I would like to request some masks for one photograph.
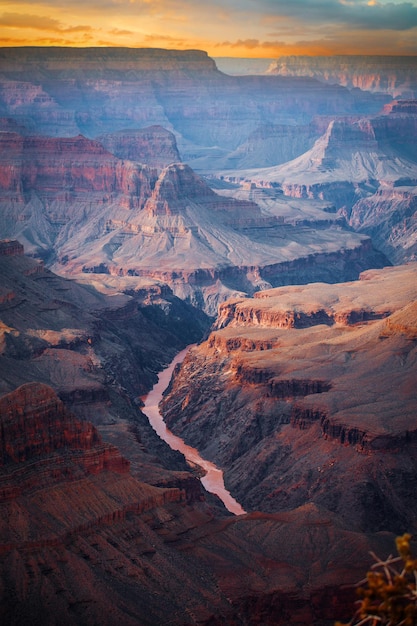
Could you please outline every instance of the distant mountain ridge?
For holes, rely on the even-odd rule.
[[[387,93],[394,97],[417,98],[417,56],[395,56],[383,55],[373,56],[349,55],[317,56],[291,55],[280,57],[269,66],[268,73],[274,75],[308,77],[313,77],[325,83],[344,85],[349,88],[358,88],[366,91]]]

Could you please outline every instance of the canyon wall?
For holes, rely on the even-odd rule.
[[[13,118],[34,131],[45,135],[66,136],[81,134],[91,137],[122,130],[140,128],[156,124],[176,132],[181,145],[183,158],[209,154],[205,147],[234,150],[255,130],[266,123],[297,124],[308,121],[316,114],[349,114],[376,111],[387,99],[333,85],[324,85],[314,80],[272,76],[229,76],[217,70],[215,63],[205,52],[143,49],[63,48],[3,48],[0,52],[0,115]]]
[[[328,620],[350,615],[354,594],[340,588],[340,579],[353,584],[366,568],[369,548],[386,554],[393,540],[391,535],[365,537],[337,527],[321,508],[307,506],[286,514],[255,514],[233,518],[205,493],[189,467],[155,435],[142,414],[135,394],[149,386],[154,373],[182,341],[187,341],[199,315],[194,310],[186,320],[187,305],[176,302],[165,286],[141,283],[137,277],[117,278],[117,289],[110,276],[104,296],[98,280],[95,289],[56,276],[38,262],[25,256],[19,243],[11,240],[0,246],[2,286],[9,296],[1,301],[0,494],[0,574],[1,620],[16,626],[57,621],[76,625],[157,624],[170,622],[175,626],[251,621],[284,626],[290,618],[300,624],[326,625]],[[299,543],[310,546],[308,556],[297,549]],[[405,322],[397,319],[389,332]],[[329,556],[324,562],[318,553],[322,551]]]
[[[377,247],[391,262],[398,263],[415,259],[414,235],[415,229],[415,212],[413,200],[417,181],[417,155],[415,147],[417,116],[417,100],[393,101],[376,117],[336,119],[330,121],[325,132],[305,153],[286,163],[275,167],[219,172],[216,177],[236,184],[269,187],[281,192],[286,197],[326,201],[355,231],[369,234]]]
[[[353,587],[370,565],[369,549],[383,556],[393,551],[393,535],[415,530],[416,431],[416,264],[361,273],[359,283],[329,284],[354,279],[365,269],[397,262],[414,256],[415,102],[363,91],[292,76],[226,76],[203,51],[5,48],[0,50],[0,330],[0,620],[17,626],[60,623],[80,626],[129,624],[325,626],[352,616]],[[208,338],[193,349],[172,382],[163,406],[170,427],[224,468],[226,484],[249,513],[235,518],[201,488],[197,471],[155,434],[139,407],[159,372],[183,346],[199,341],[213,318],[220,303],[219,316]],[[241,172],[238,167],[278,166],[280,171]],[[212,175],[208,183],[190,167]]]
[[[225,469],[225,482],[247,510],[279,511],[290,510],[309,502],[335,513],[343,527],[365,532],[387,529],[397,533],[414,526],[416,502],[410,488],[416,473],[416,428],[415,357],[416,307],[409,302],[415,302],[416,264],[366,273],[358,282],[335,286],[322,284],[279,288],[258,293],[254,298],[231,301],[220,308],[217,325],[205,342],[191,351],[174,380],[163,404],[165,418],[170,428]]]

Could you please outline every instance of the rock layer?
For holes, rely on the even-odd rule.
[[[316,80],[271,76],[228,76],[217,70],[215,63],[205,52],[146,49],[66,48],[3,48],[0,52],[0,105],[5,117],[12,117],[34,131],[47,135],[70,136],[80,134],[91,137],[131,128],[137,129],[152,125],[160,125],[177,134],[183,158],[209,157],[215,147],[222,152],[233,150],[246,141],[250,134],[265,123],[290,125],[307,123],[317,114],[349,114],[376,111],[387,99],[333,85],[324,85]]]
[[[305,282],[311,280],[338,280],[355,278],[361,270],[386,263],[384,257],[374,251],[365,235],[357,236],[341,229],[342,225],[321,212],[319,223],[306,221],[301,229],[285,226],[280,216],[263,211],[253,200],[233,198],[215,193],[187,164],[175,163],[161,169],[115,157],[98,142],[79,136],[71,139],[26,136],[5,132],[0,137],[6,147],[0,167],[1,199],[4,208],[1,225],[4,234],[22,240],[28,252],[42,256],[57,272],[75,275],[83,273],[146,277],[167,283],[177,296],[190,301],[214,316],[218,303],[227,297],[244,292],[251,294],[261,288],[293,282]],[[152,139],[160,130],[151,129],[142,135],[144,144],[151,145]],[[156,164],[151,150],[141,153]]]

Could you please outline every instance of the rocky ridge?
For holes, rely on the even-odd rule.
[[[230,171],[218,174],[222,179],[280,190],[285,196],[324,200],[333,206],[357,232],[366,233],[375,238],[378,248],[393,262],[397,263],[414,259],[414,244],[415,234],[413,201],[417,179],[417,156],[415,148],[416,123],[417,119],[415,101],[407,101],[402,104],[396,101],[387,106],[382,115],[370,118],[335,120],[331,121],[326,131],[307,152],[293,160],[277,167],[236,172]]]
[[[40,263],[25,256],[19,242],[9,241],[0,244],[0,263],[4,292],[10,295],[1,301],[1,324],[0,471],[0,589],[2,621],[16,625],[60,622],[77,625],[106,624],[191,624],[242,623],[242,619],[284,626],[291,615],[301,623],[325,624],[328,617],[349,615],[353,595],[339,588],[341,570],[345,581],[355,582],[367,566],[362,557],[370,548],[386,553],[393,538],[364,537],[335,526],[315,506],[282,515],[257,513],[237,518],[225,517],[225,512],[205,495],[198,481],[176,454],[167,450],[150,429],[133,400],[134,392],[151,384],[142,366],[161,368],[158,337],[166,359],[175,328],[172,322],[179,312],[169,294],[155,284],[147,286],[134,277],[108,279],[108,283],[83,286],[54,275]],[[311,546],[310,555],[299,560],[295,539]],[[71,414],[56,392],[75,410]],[[321,548],[331,561],[321,561]],[[315,571],[313,587],[310,580],[310,567]],[[140,346],[142,357],[132,355]],[[163,317],[171,332],[163,330]],[[128,332],[132,323],[136,333]]]
[[[219,71],[205,52],[145,49],[67,48],[1,48],[0,53],[0,110],[2,115],[24,124],[33,132],[54,136],[75,136],[79,134],[92,138],[117,131],[159,125],[175,133],[184,160],[210,156],[214,149],[224,153],[237,148],[259,127],[267,123],[290,125],[307,123],[317,114],[351,114],[375,112],[389,99],[357,91],[352,92],[337,85],[324,85],[317,80],[270,76],[229,76]]]

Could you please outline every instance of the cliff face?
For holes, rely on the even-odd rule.
[[[50,387],[32,382],[0,398],[1,430],[0,505],[1,513],[0,533],[1,617],[5,623],[24,624],[49,623],[58,617],[69,624],[115,623],[119,620],[131,624],[140,619],[142,603],[146,603],[154,621],[163,620],[166,609],[159,610],[152,599],[156,583],[142,586],[136,581],[145,575],[145,563],[156,550],[151,544],[151,526],[159,516],[170,517],[169,507],[181,505],[186,493],[179,488],[161,489],[140,482],[129,475],[129,464],[113,446],[103,443],[97,431],[91,424],[77,420],[67,410]],[[112,591],[112,586],[130,578],[138,588],[136,599],[140,606],[132,612],[133,603],[129,598],[133,584],[125,595],[121,589]],[[124,534],[127,542],[130,533],[130,552],[115,539]],[[160,561],[168,565],[166,555]],[[135,524],[140,529],[132,533]],[[160,579],[167,575],[161,572]]]
[[[268,72],[274,75],[314,77],[323,82],[330,83],[336,83],[348,87],[352,87],[373,92],[383,92],[394,96],[417,97],[417,73],[414,57],[400,56],[346,56],[336,55],[331,57],[314,57],[292,56],[280,57],[270,65]]]
[[[415,260],[417,256],[417,247],[415,242],[417,223],[416,217],[417,211],[417,186],[403,186],[387,186],[380,189],[374,194],[355,203],[349,217],[349,222],[355,230],[368,234],[372,239],[376,247],[395,263]]]
[[[161,126],[151,126],[150,128],[138,129],[121,130],[115,133],[110,133],[97,138],[102,145],[113,154],[119,158],[146,164],[161,169],[172,163],[177,163],[181,161],[174,135],[170,132]]]
[[[93,200],[102,204],[111,201],[113,195],[121,198],[121,203],[130,206],[141,207],[140,200],[144,195],[149,195],[152,181],[156,174],[145,167],[132,163],[123,163],[112,155],[98,142],[87,139],[81,135],[70,138],[58,138],[34,136],[24,137],[16,133],[2,132],[0,136],[2,150],[0,188],[5,201],[13,206],[18,203],[24,206],[28,205],[32,196],[40,196],[49,206],[49,219],[58,223],[65,219],[63,208],[68,214],[67,221],[71,215],[71,205],[89,196]],[[140,189],[145,183],[146,189]],[[22,220],[29,219],[25,215]]]
[[[0,251],[10,252],[13,247],[17,254],[0,254],[2,282],[0,293],[1,337],[0,347],[1,393],[10,391],[20,384],[36,379],[52,386],[81,416],[90,402],[97,407],[97,421],[105,423],[117,419],[120,413],[128,415],[133,412],[132,399],[149,389],[156,380],[156,372],[181,348],[200,337],[207,323],[204,316],[176,298],[168,288],[154,282],[132,277],[121,279],[116,286],[109,277],[107,285],[96,281],[95,286],[85,286],[59,277],[48,270],[39,262],[25,256],[19,242],[3,242]]]
[[[234,150],[254,131],[266,121],[275,124],[307,123],[316,114],[346,114],[375,111],[387,100],[332,85],[325,85],[310,79],[296,79],[277,76],[250,76],[232,77],[218,71],[213,60],[204,52],[142,49],[84,49],[52,48],[45,50],[26,48],[3,48],[0,52],[1,67],[0,102],[5,116],[17,119],[33,131],[48,135],[68,136],[80,134],[91,137],[131,128],[140,128],[156,124],[175,131],[184,150],[183,159],[209,155],[207,148],[219,147],[223,150]]]
[[[364,532],[389,529],[396,533],[414,524],[416,502],[409,488],[416,476],[415,442],[417,437],[415,379],[415,308],[409,305],[415,298],[415,265],[365,273],[358,283],[334,286],[317,284],[304,287],[287,287],[260,293],[256,298],[226,303],[220,309],[218,326],[204,343],[191,351],[178,373],[164,402],[164,415],[169,426],[225,469],[226,483],[247,510],[283,511],[312,502],[336,514],[344,526]]]

